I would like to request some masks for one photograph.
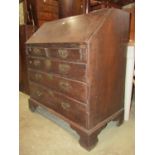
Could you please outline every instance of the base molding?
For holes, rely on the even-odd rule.
[[[112,115],[110,116],[105,119],[103,119],[105,120],[98,123],[98,124],[89,130],[88,129],[89,134],[93,133],[95,131],[100,128],[104,126],[111,121],[117,121],[117,126],[119,126],[123,123],[124,119],[124,108],[121,109]]]
[[[88,133],[90,132],[85,132],[81,130],[80,129],[75,127],[75,126],[70,125],[71,128],[77,132],[80,137],[79,142],[81,146],[85,148],[85,149],[89,151],[91,150],[97,145],[98,141],[98,135],[105,126],[106,128],[106,125],[98,129],[94,132],[90,134]]]
[[[89,151],[93,149],[97,144],[98,140],[98,136],[101,131],[105,128],[110,121],[117,121],[117,126],[119,126],[123,123],[124,117],[124,111],[123,109],[121,110],[115,114],[111,116],[104,121],[100,123],[93,128],[89,130],[84,131],[79,128],[76,127],[78,126],[74,126],[70,124],[71,128],[77,132],[80,137],[79,142],[81,146],[85,148],[85,149]]]
[[[61,119],[62,119],[68,123],[72,129],[76,131],[80,137],[79,142],[81,146],[85,148],[85,149],[89,151],[93,149],[96,145],[98,141],[98,136],[101,131],[105,128],[110,121],[117,121],[117,126],[119,126],[123,123],[124,119],[124,110],[123,108],[101,122],[97,124],[97,125],[90,129],[85,129],[87,128],[82,127],[76,123],[66,118],[60,114],[51,109],[50,109],[47,107],[32,99],[29,99],[29,109],[33,112],[35,112],[37,107],[40,106],[45,108],[49,112],[55,115]]]
[[[35,102],[31,102],[30,98],[29,100],[29,110],[30,108],[31,112],[35,112],[37,108],[39,105]]]

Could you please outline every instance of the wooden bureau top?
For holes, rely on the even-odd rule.
[[[27,42],[27,44],[47,43],[78,43],[87,42],[89,39],[95,32],[104,22],[106,17],[114,11],[123,12],[116,9],[103,9],[101,10],[95,11],[91,13],[84,15],[82,15],[74,16],[62,19],[56,21],[48,22],[42,25],[40,29],[35,33],[33,35]]]

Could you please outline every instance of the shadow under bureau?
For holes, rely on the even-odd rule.
[[[48,22],[42,25],[37,32],[33,34],[31,38],[27,42],[27,64],[29,79],[30,96],[29,103],[29,107],[34,112],[38,105],[44,107],[57,116],[69,123],[72,128],[81,136],[79,141],[82,146],[88,150],[92,149],[98,141],[97,137],[101,130],[101,129],[105,127],[110,120],[117,120],[119,125],[123,122],[124,112],[124,93],[125,77],[126,55],[126,46],[128,41],[129,19],[129,14],[123,11],[116,9],[104,9],[87,14],[70,17],[51,22]]]

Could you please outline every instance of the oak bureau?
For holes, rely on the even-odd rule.
[[[92,149],[98,141],[97,137],[101,130],[111,121],[118,121],[119,126],[123,122],[124,112],[124,93],[125,77],[126,55],[126,47],[128,40],[129,32],[129,14],[118,9],[103,9],[87,14],[70,17],[46,23],[41,26],[37,32],[33,34],[26,44],[27,48],[27,65],[28,69],[30,93],[29,106],[33,112],[38,106],[42,106],[52,113],[69,123],[72,128],[81,136],[79,141],[82,146],[88,150]]]

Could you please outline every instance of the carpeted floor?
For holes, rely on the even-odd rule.
[[[131,110],[130,120],[118,128],[114,122],[109,123],[107,127],[103,130],[101,132],[98,137],[99,141],[97,145],[93,150],[89,152],[84,149],[80,146],[78,142],[79,136],[64,122],[53,116],[45,111],[44,109],[40,108],[37,109],[37,112],[33,113],[28,109],[28,98],[30,97],[20,92],[20,110],[19,108],[20,114],[20,155],[134,155],[135,144],[134,141],[134,126],[135,128],[134,120],[135,122],[134,115],[134,105]],[[58,124],[54,123],[58,121]]]

